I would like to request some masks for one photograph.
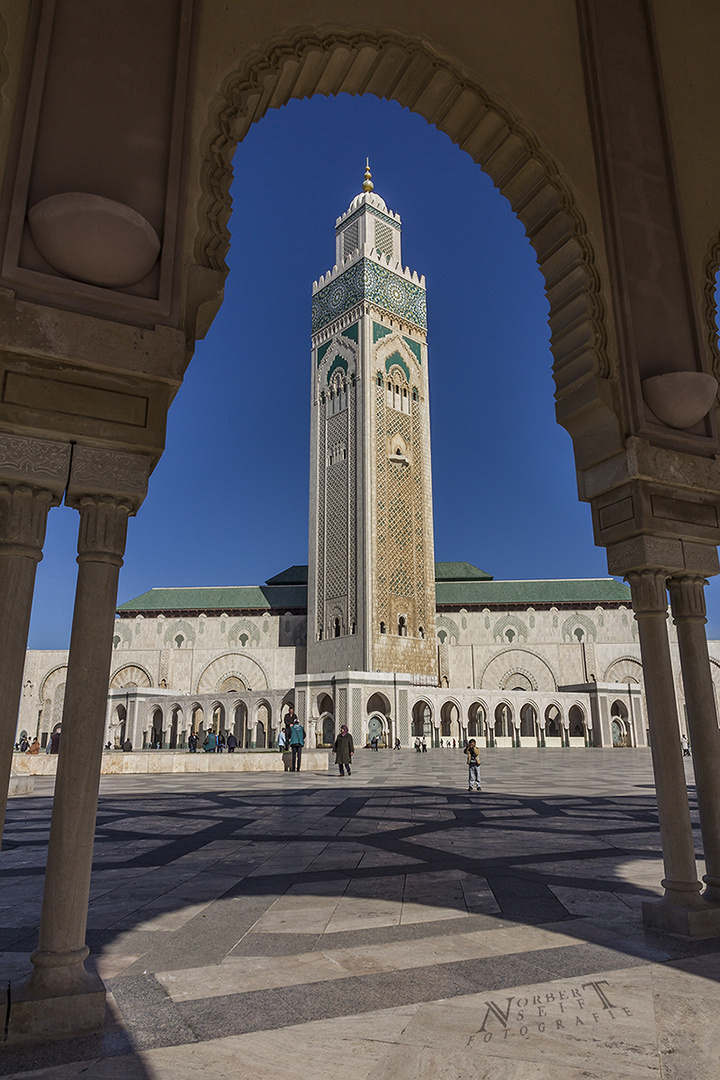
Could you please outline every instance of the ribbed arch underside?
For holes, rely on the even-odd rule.
[[[550,309],[551,342],[558,398],[577,389],[589,379],[610,378],[600,283],[586,225],[560,172],[529,131],[450,60],[434,53],[427,45],[388,34],[321,34],[299,31],[293,38],[277,42],[247,62],[227,80],[210,119],[201,179],[203,191],[194,257],[200,265],[224,272],[229,241],[231,161],[235,146],[270,108],[278,108],[293,98],[369,93],[413,110],[443,132],[486,171],[524,225],[544,277]]]

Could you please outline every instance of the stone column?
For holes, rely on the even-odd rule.
[[[78,577],[67,675],[61,740],[47,860],[38,948],[31,957],[35,969],[27,982],[13,991],[9,1023],[10,1037],[59,1035],[96,1029],[105,1022],[105,989],[98,975],[88,973],[83,965],[88,952],[85,939],[94,836],[119,569],[122,564],[128,519],[143,499],[149,465],[145,457],[77,447],[75,451],[66,502],[79,510]]]
[[[0,438],[0,610],[2,614],[0,621],[0,738],[0,835],[4,821],[17,722],[22,689],[22,681],[37,564],[41,559],[49,507],[58,505],[67,482],[71,444],[4,434]]]
[[[705,631],[706,615],[704,592],[706,580],[699,574],[686,574],[673,577],[669,583],[673,619],[676,624],[691,746],[706,867],[704,899],[716,904],[720,902],[720,734]]]
[[[667,628],[667,573],[656,568],[628,572],[633,608],[637,620],[645,680],[645,687],[665,876],[662,883],[666,893],[660,903],[643,903],[643,917],[647,924],[688,933],[688,910],[704,907],[700,895],[702,884],[698,881],[683,761],[679,739],[679,728]]]

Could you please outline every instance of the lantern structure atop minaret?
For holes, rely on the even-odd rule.
[[[434,548],[433,541],[425,279],[401,264],[401,220],[375,191],[368,163],[362,189],[336,223],[336,261],[332,269],[312,285],[312,399],[307,671],[401,672],[426,676],[436,675]]]

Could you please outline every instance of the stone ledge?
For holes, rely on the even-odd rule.
[[[289,770],[291,754],[268,751],[261,752],[243,751],[230,754],[206,754],[200,751],[192,754],[185,750],[175,751],[107,751],[102,754],[101,775],[133,774],[266,772],[281,772]],[[36,775],[52,776],[56,774],[58,756],[45,754],[31,755],[16,752],[13,757],[13,771],[19,780]],[[326,750],[305,750],[302,759],[302,771],[327,771],[330,763],[330,752]]]

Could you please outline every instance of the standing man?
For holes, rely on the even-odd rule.
[[[291,771],[300,771],[302,754],[302,750],[305,742],[305,730],[300,724],[296,715],[291,712],[292,725],[290,729],[290,736],[289,740],[292,757],[291,767]]]
[[[481,791],[480,780],[480,756],[474,739],[470,739],[467,746],[466,753],[469,770],[468,779],[468,791],[476,790]]]

